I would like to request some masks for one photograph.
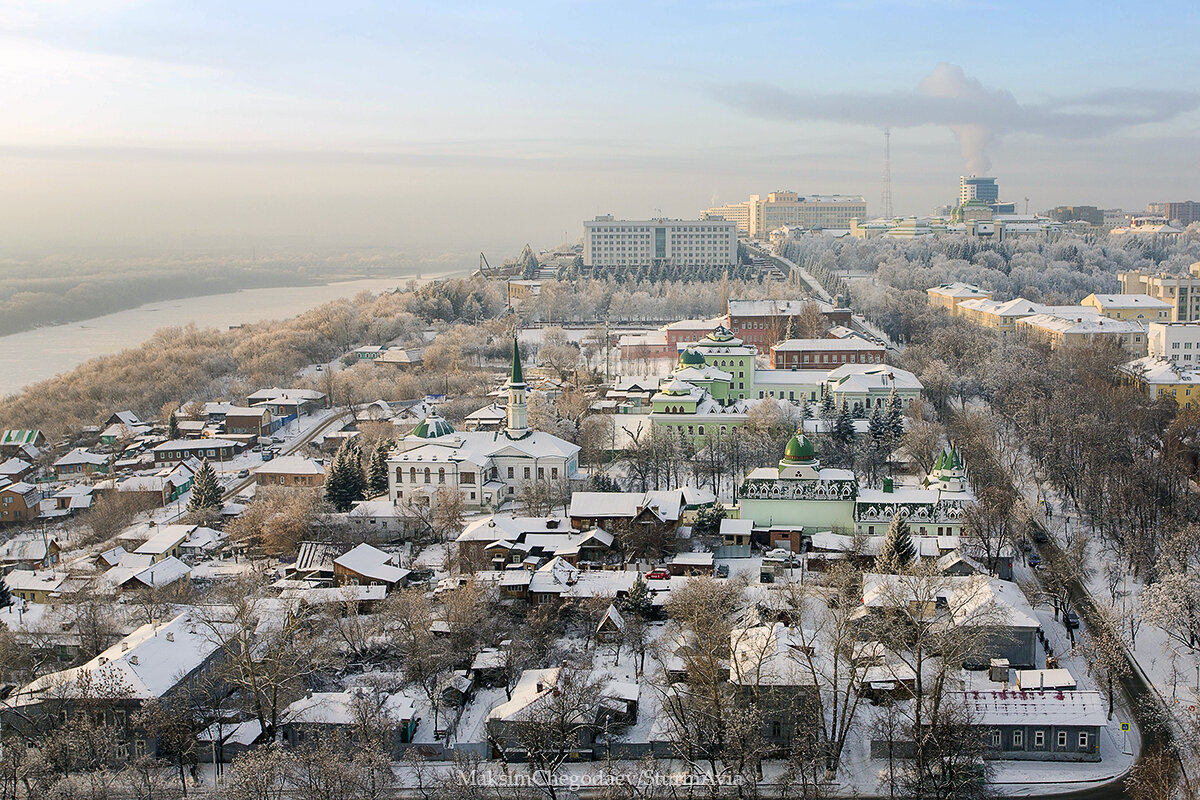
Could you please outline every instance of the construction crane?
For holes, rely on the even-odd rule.
[[[494,272],[486,258],[484,253],[480,251],[479,258],[479,272],[482,277],[493,278],[499,277]]]

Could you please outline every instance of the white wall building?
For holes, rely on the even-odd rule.
[[[1172,323],[1150,322],[1148,328],[1148,349],[1149,355],[1186,367],[1200,367],[1200,322],[1186,322]]]
[[[737,223],[722,219],[692,220],[653,219],[649,220],[618,220],[609,215],[584,222],[584,265],[590,267],[645,266],[655,264],[675,266],[727,266],[737,263]]]
[[[847,195],[801,195],[791,191],[776,191],[768,194],[765,199],[758,195],[751,195],[748,201],[709,208],[701,213],[702,219],[723,219],[736,222],[739,229],[755,239],[767,239],[774,230],[784,227],[849,229],[851,219],[865,219],[867,209],[863,196]]]

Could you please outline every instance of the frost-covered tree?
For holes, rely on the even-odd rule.
[[[191,496],[187,508],[188,512],[193,514],[207,512],[220,508],[221,502],[221,489],[214,470],[206,458],[194,476],[191,491]]]
[[[905,519],[901,514],[897,513],[893,518],[876,559],[876,570],[881,573],[896,574],[903,573],[916,557],[916,550],[910,534],[910,530]]]
[[[1162,577],[1159,581],[1145,588],[1141,597],[1142,616],[1145,621],[1162,629],[1169,637],[1194,651],[1200,643],[1200,581],[1192,574],[1172,573]]]

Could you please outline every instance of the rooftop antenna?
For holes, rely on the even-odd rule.
[[[1030,198],[1026,196],[1024,199],[1025,201],[1025,215],[1028,215],[1029,209],[1029,202]]]
[[[885,127],[884,132],[885,143],[882,179],[881,207],[883,219],[893,219],[893,208],[891,184],[890,141],[890,127]]]

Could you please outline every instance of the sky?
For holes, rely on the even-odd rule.
[[[701,208],[775,190],[862,194],[872,215],[879,212],[885,126],[890,127],[893,198],[896,213],[925,214],[956,197],[959,174],[995,174],[1003,197],[1036,211],[1067,203],[1141,209],[1149,201],[1200,199],[1200,87],[1195,79],[1200,12],[1194,2],[1127,3],[960,0],[688,0],[503,2],[188,2],[124,0],[0,0],[0,251],[377,247],[430,253],[488,251],[494,261],[528,242],[544,247],[582,235],[581,221],[595,215],[696,217]]]

